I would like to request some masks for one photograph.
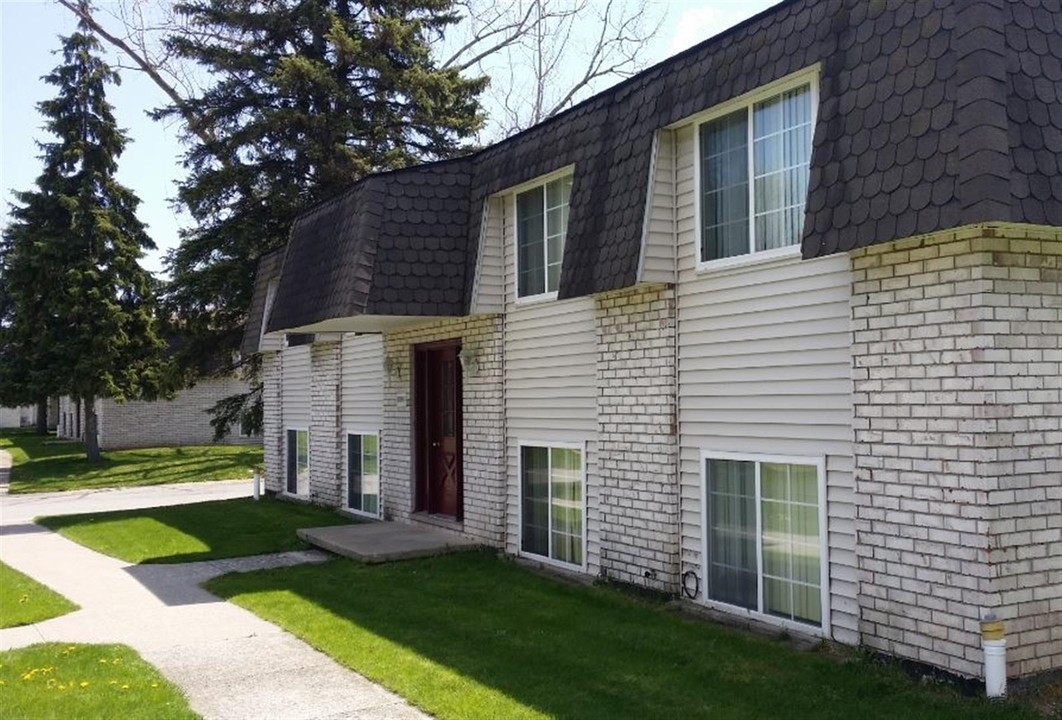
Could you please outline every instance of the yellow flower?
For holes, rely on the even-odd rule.
[[[159,683],[157,682],[153,682],[151,685],[152,688],[156,688],[159,687]]]
[[[4,680],[0,680],[0,686],[2,686],[6,685],[6,682]]]
[[[127,684],[123,684],[121,687],[122,690],[127,690],[129,689],[129,685]]]
[[[83,681],[80,683],[80,687],[84,688],[89,686],[89,682],[87,681]]]

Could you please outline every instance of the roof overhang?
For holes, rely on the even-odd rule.
[[[279,336],[308,333],[318,334],[325,333],[384,333],[419,325],[445,320],[453,319],[453,316],[407,316],[385,315],[358,315],[328,319],[296,327],[287,328],[267,334]]]

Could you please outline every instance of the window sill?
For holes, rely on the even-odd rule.
[[[584,573],[588,572],[585,562],[580,565],[572,564],[550,558],[521,550],[518,553],[518,557],[527,561],[541,564],[548,567],[573,573]]]
[[[801,257],[801,245],[793,245],[760,252],[729,257],[716,260],[698,262],[696,269],[697,275],[720,273],[733,270],[740,270],[761,265],[790,261]]]
[[[544,303],[554,301],[558,298],[558,291],[551,292],[528,296],[516,296],[515,301],[515,305],[530,305]]]
[[[336,510],[339,514],[352,519],[372,521],[382,521],[382,516],[378,514],[373,514],[358,510],[352,509],[348,507],[341,507]]]
[[[723,602],[707,599],[702,596],[695,601],[702,606],[710,610],[751,623],[778,628],[795,633],[807,636],[829,639],[829,627],[825,624],[817,626],[774,616]]]

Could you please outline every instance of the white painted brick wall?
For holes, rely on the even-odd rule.
[[[207,445],[214,443],[209,411],[219,400],[235,394],[247,392],[249,387],[245,381],[236,377],[202,378],[194,387],[182,390],[171,400],[117,402],[110,399],[101,399],[97,405],[100,448],[106,450],[145,447]],[[82,407],[80,423],[76,417],[78,407],[69,396],[60,399],[57,431],[60,437],[73,438],[84,431],[84,412]],[[237,432],[231,432],[220,444],[256,444],[262,441],[258,438],[240,438]]]
[[[601,572],[609,578],[667,592],[677,592],[679,579],[679,490],[676,465],[677,437],[675,430],[675,301],[673,287],[652,285],[595,297],[597,340],[598,465],[601,523]]]
[[[1019,676],[1062,667],[1062,275],[1062,230],[1027,226],[988,225],[879,246],[853,253],[852,324],[860,578],[861,632],[866,645],[974,677],[983,674],[978,625],[982,613],[992,609],[1008,623],[1008,673]]]

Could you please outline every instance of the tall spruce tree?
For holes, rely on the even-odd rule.
[[[13,373],[24,373],[33,391],[79,397],[85,408],[86,454],[91,461],[100,459],[94,400],[105,396],[121,400],[152,394],[159,388],[161,342],[158,337],[151,276],[138,264],[144,250],[155,247],[135,214],[140,199],[116,181],[117,161],[127,142],[106,99],[105,85],[118,82],[118,76],[101,60],[99,44],[85,24],[62,42],[62,63],[43,79],[58,89],[56,98],[38,104],[47,129],[58,141],[40,144],[44,168],[33,190],[15,194],[19,204],[11,211],[14,219],[5,232],[2,258],[3,284],[11,304],[11,321],[5,331],[4,365]]]
[[[250,299],[257,257],[283,245],[295,217],[315,203],[334,195],[368,173],[458,155],[483,122],[478,97],[487,80],[464,78],[457,69],[440,69],[430,56],[430,44],[458,19],[451,0],[395,0],[376,2],[337,0],[189,0],[176,6],[199,32],[170,40],[172,50],[196,62],[218,80],[208,91],[188,103],[196,117],[206,118],[210,140],[196,142],[186,158],[191,173],[178,195],[197,223],[167,260],[172,279],[166,296],[173,315],[181,318],[192,340],[185,347],[192,365],[209,352],[230,352],[237,347]]]

